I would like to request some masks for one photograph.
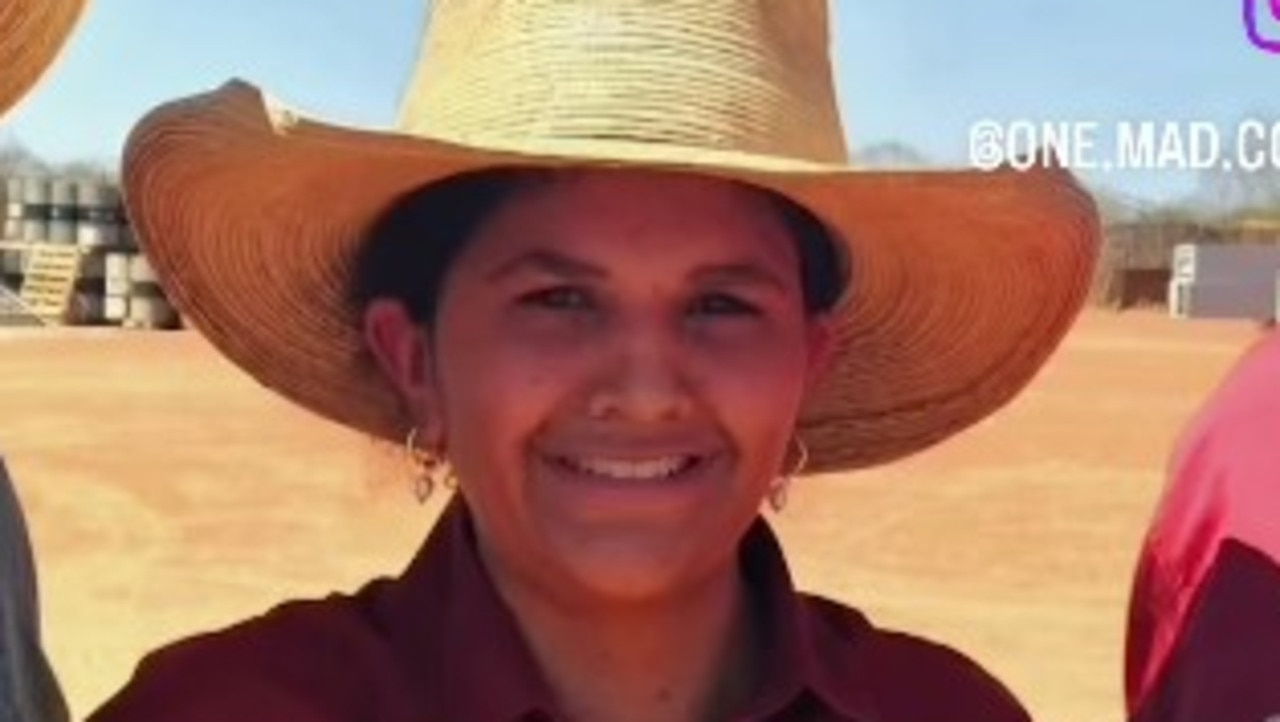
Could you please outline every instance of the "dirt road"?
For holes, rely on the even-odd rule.
[[[434,517],[437,505],[417,506],[398,465],[368,441],[312,418],[255,386],[192,333],[8,334],[0,337],[0,444],[25,502],[39,556],[47,643],[77,716],[85,714],[125,681],[141,653],[167,641],[241,620],[284,599],[352,589],[373,576],[396,573],[406,563]],[[923,633],[964,649],[1002,677],[1043,721],[1116,722],[1121,719],[1121,641],[1130,568],[1175,432],[1218,377],[1258,333],[1246,324],[1188,324],[1153,315],[1089,315],[1084,318],[1052,365],[1020,400],[998,416],[936,450],[884,470],[803,480],[777,522],[800,584],[861,607],[880,623]]]

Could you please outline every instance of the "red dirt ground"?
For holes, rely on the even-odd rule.
[[[439,504],[417,505],[399,468],[366,440],[315,419],[264,391],[220,358],[194,333],[0,332],[0,444],[26,504],[40,566],[47,646],[78,718],[124,683],[141,654],[160,644],[256,614],[285,599],[353,589],[366,579],[400,571],[433,519]],[[776,522],[800,584],[861,607],[880,623],[928,635],[964,649],[1006,681],[1040,719],[1052,722],[1116,722],[1121,719],[1122,633],[1130,570],[1176,432],[1213,384],[1259,333],[1247,324],[1184,323],[1149,314],[1089,314],[1083,318],[1059,355],[1028,392],[1004,412],[938,449],[882,470],[803,481]]]

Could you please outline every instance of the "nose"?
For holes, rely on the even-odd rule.
[[[687,417],[693,409],[693,395],[681,346],[674,334],[655,323],[643,326],[633,325],[615,335],[606,354],[603,368],[592,388],[587,410],[592,418],[646,422],[669,422]]]

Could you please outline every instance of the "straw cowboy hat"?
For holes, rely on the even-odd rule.
[[[86,4],[86,0],[0,0],[0,114],[6,112],[27,92],[32,88],[60,51]]]
[[[835,366],[803,408],[799,431],[810,450],[809,471],[849,469],[883,463],[926,448],[992,414],[1028,383],[1060,342],[1083,303],[1100,235],[1094,203],[1063,169],[1038,166],[1031,171],[869,172],[849,167],[833,86],[826,0],[433,0],[421,52],[405,94],[398,129],[388,132],[341,127],[302,117],[242,81],[160,107],[138,124],[127,146],[123,170],[128,209],[143,246],[175,304],[222,352],[263,384],[329,419],[389,441],[402,441],[412,424],[390,386],[364,359],[360,315],[346,297],[354,256],[370,223],[402,193],[460,172],[498,166],[589,166],[686,170],[750,183],[782,193],[810,209],[846,244],[852,263],[850,290],[836,309],[839,347]]]

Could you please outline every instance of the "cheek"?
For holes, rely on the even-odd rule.
[[[790,423],[792,411],[797,411],[803,396],[808,358],[803,334],[787,329],[723,330],[691,334],[689,355],[700,369],[708,385],[717,389],[724,403],[768,410],[768,416]]]
[[[761,344],[731,352],[708,355],[703,365],[703,394],[717,409],[716,415],[738,437],[744,453],[759,455],[764,463],[784,450],[804,397],[804,354],[788,352],[792,344],[775,342],[771,344]]]
[[[695,355],[700,395],[724,429],[733,438],[747,477],[765,484],[773,478],[783,461],[805,393],[805,375],[808,359],[803,341],[792,334],[775,334],[766,341],[756,338],[741,344],[719,344],[707,347]]]
[[[478,324],[472,324],[442,340],[448,347],[447,360],[441,368],[441,383],[445,412],[445,423],[450,440],[451,452],[468,457],[457,462],[487,467],[499,462],[512,463],[521,455],[528,440],[542,428],[566,395],[571,375],[559,356],[515,342],[502,331],[487,332]]]

